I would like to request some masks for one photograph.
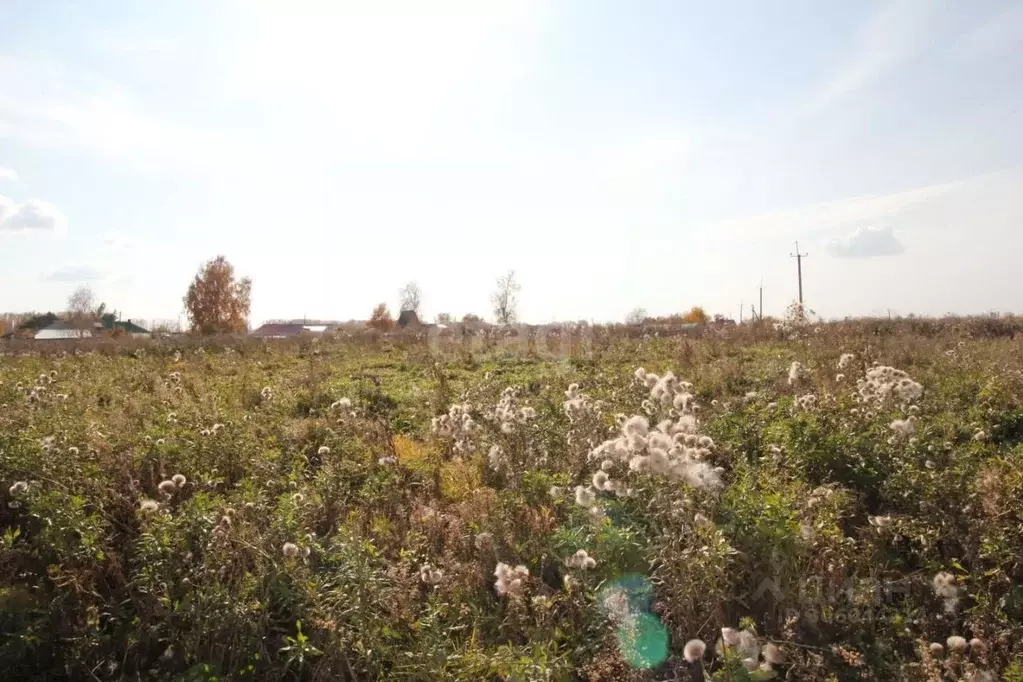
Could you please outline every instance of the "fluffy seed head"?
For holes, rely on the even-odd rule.
[[[946,641],[946,646],[950,652],[958,654],[965,654],[969,645],[966,639],[960,636],[952,635]]]
[[[784,661],[784,656],[780,648],[776,644],[768,643],[763,647],[762,654],[764,659],[768,664],[775,665],[782,664]]]
[[[495,570],[494,574],[496,578],[495,584],[495,588],[499,595],[504,595],[517,596],[521,594],[524,587],[524,581],[529,577],[529,571],[527,567],[520,565],[513,568],[505,563],[499,562]]]
[[[577,486],[575,489],[575,497],[576,503],[582,506],[590,506],[596,501],[596,495],[594,491],[582,486]]]
[[[296,557],[300,551],[299,547],[295,544],[290,542],[285,542],[282,547],[282,552],[284,556],[289,558]]]
[[[177,487],[176,483],[172,480],[168,479],[161,482],[158,486],[159,490],[166,495],[171,495],[175,491]]]
[[[179,473],[174,475],[171,479],[178,488],[182,487],[188,482],[185,476]]]
[[[703,658],[706,649],[706,645],[702,640],[694,639],[689,641],[685,644],[684,651],[684,657],[687,662],[692,663]]]

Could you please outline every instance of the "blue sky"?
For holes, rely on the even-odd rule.
[[[1016,264],[1023,242],[1023,2],[720,2],[575,0],[297,1],[63,2],[0,0],[0,311],[60,310],[73,287],[85,282],[128,318],[177,318],[188,282],[201,263],[221,252],[254,281],[252,321],[294,316],[361,318],[381,299],[397,307],[397,291],[408,279],[420,282],[426,313],[489,313],[488,296],[497,274],[514,267],[522,284],[521,313],[527,320],[620,319],[637,306],[662,315],[695,305],[736,315],[740,302],[752,303],[763,280],[766,314],[778,314],[797,295],[792,241],[801,242],[807,303],[826,317],[868,314],[1021,311],[1023,288]]]

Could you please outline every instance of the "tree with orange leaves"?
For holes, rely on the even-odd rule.
[[[366,323],[367,327],[385,332],[389,331],[393,328],[395,323],[387,306],[385,303],[381,303],[374,308],[369,320]]]
[[[190,286],[184,300],[192,331],[205,334],[240,332],[246,330],[251,301],[251,282],[249,278],[235,279],[233,266],[221,255],[211,260],[201,267]]]
[[[701,306],[694,306],[690,311],[685,314],[683,318],[685,322],[689,323],[706,324],[709,318],[707,314]]]

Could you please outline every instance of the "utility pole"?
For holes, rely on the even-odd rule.
[[[794,254],[790,254],[790,257],[795,257],[797,260],[798,288],[800,309],[802,308],[803,302],[803,294],[801,270],[801,261],[803,257],[807,257],[809,254],[803,254],[799,252],[798,240],[796,243],[795,241],[796,253]]]
[[[743,308],[744,302],[740,300],[739,314],[740,312],[739,319],[739,324],[742,324],[743,320]]]
[[[763,285],[761,280],[759,288],[759,319],[762,323],[763,313]]]

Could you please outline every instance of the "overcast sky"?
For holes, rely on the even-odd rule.
[[[84,282],[127,318],[178,317],[187,284],[201,263],[222,252],[253,284],[252,322],[281,317],[365,318],[379,300],[397,307],[397,289],[412,278],[423,288],[425,313],[491,314],[487,300],[497,274],[514,267],[522,284],[521,313],[527,321],[621,319],[636,306],[661,315],[696,305],[737,316],[739,302],[752,303],[763,280],[766,314],[778,314],[797,296],[793,241],[801,244],[806,304],[826,317],[884,313],[1023,311],[1023,3],[979,0],[880,2],[618,0],[196,1],[152,2],[0,0],[0,311],[60,310],[74,287]]]

